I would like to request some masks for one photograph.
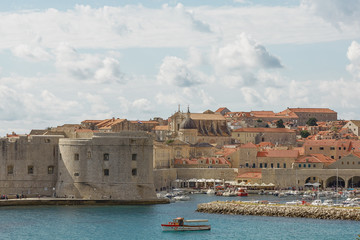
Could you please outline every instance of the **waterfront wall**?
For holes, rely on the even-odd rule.
[[[313,218],[318,219],[347,220],[360,221],[360,208],[345,208],[329,207],[307,206],[296,206],[280,205],[258,204],[252,203],[238,202],[232,201],[234,202],[215,202],[205,203],[199,204],[196,211],[201,212],[208,213],[227,214],[250,215],[264,216],[285,217]]]
[[[56,135],[29,136],[20,136],[4,138],[0,138],[0,193],[5,195],[14,194],[53,196],[54,190],[57,178],[58,156],[58,145],[59,139],[63,137],[62,135],[54,136]]]
[[[197,179],[218,179],[228,181],[233,181],[238,173],[238,168],[172,168],[170,169],[154,169],[154,181],[155,187],[158,191],[170,189],[177,186],[174,182],[176,179],[185,180],[196,178]]]
[[[154,184],[152,161],[152,138],[144,132],[122,132],[120,133],[97,133],[90,139],[60,139],[59,144],[59,151],[60,155],[57,184],[56,189],[57,196],[63,197],[71,195],[76,198],[91,199],[112,199],[131,200],[152,199],[156,198]]]

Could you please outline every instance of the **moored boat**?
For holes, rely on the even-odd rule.
[[[191,231],[210,230],[212,225],[196,224],[193,223],[209,222],[208,221],[207,219],[189,220],[184,220],[184,218],[180,217],[173,219],[173,221],[166,224],[161,224],[163,231]]]

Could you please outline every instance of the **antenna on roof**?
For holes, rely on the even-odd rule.
[[[178,112],[180,112],[180,104],[178,104]]]
[[[188,113],[190,113],[189,106],[188,104]]]

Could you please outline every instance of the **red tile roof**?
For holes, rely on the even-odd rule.
[[[336,160],[326,156],[322,154],[309,154],[311,155],[303,156],[299,158],[294,162],[298,163],[319,163],[330,164],[335,162]]]
[[[336,113],[336,112],[328,108],[289,108],[289,110],[296,113],[297,112],[303,112],[320,113]]]
[[[234,132],[256,132],[261,133],[259,132],[276,133],[295,133],[295,130],[293,130],[285,128],[240,128],[233,131]]]
[[[241,148],[257,148],[257,146],[253,143],[249,142],[249,143],[244,144],[239,147]]]
[[[223,107],[218,109],[214,112],[220,112],[226,109],[226,107]]]
[[[281,157],[286,158],[296,158],[299,156],[299,152],[296,150],[270,150],[266,151],[260,151],[257,153],[257,157],[268,157],[273,158],[277,157],[277,158]]]

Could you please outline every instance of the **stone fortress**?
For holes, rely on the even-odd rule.
[[[0,176],[0,188],[1,194],[8,195],[16,194],[30,196],[51,196],[87,199],[110,199],[133,200],[151,200],[156,198],[153,180],[152,153],[152,138],[145,132],[126,131],[119,133],[94,133],[92,137],[86,138],[65,138],[61,135],[47,135],[9,136],[0,140],[2,148],[0,156],[1,169]]]

